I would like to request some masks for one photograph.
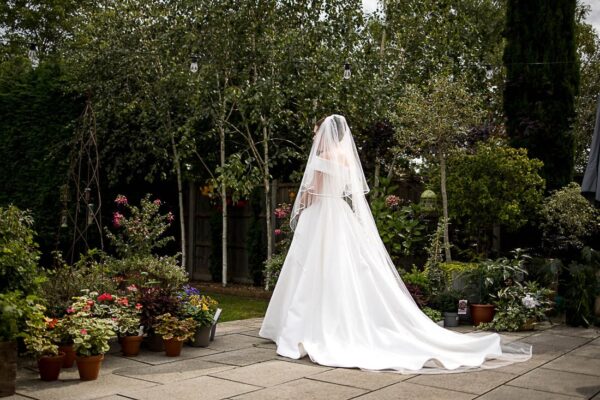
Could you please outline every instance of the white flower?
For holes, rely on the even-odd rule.
[[[527,308],[530,309],[532,309],[536,307],[540,304],[538,300],[531,296],[531,294],[527,294],[522,300],[522,304]]]

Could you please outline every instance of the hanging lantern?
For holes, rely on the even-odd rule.
[[[192,56],[191,59],[190,68],[190,72],[195,73],[199,72],[198,71],[198,57],[196,56]]]
[[[84,199],[87,205],[88,202],[89,204],[90,199],[91,189],[88,187],[86,187],[84,191]]]
[[[67,210],[62,210],[61,215],[61,223],[60,227],[63,228],[67,228],[68,226],[68,221]]]
[[[437,206],[437,195],[433,191],[428,189],[423,192],[420,197],[420,204],[425,212],[433,212],[436,210]]]
[[[35,69],[39,66],[39,57],[37,52],[37,48],[35,44],[31,44],[28,53],[28,57],[31,63],[32,68]]]
[[[350,63],[346,62],[344,65],[344,69],[343,78],[346,80],[350,79],[351,75],[351,68]]]
[[[87,223],[89,225],[91,225],[93,223],[94,219],[94,205],[95,204],[91,203],[89,204],[88,204]]]

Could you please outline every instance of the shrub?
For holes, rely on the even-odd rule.
[[[0,207],[0,292],[19,291],[26,295],[35,293],[43,279],[38,266],[40,255],[38,244],[34,241],[33,220],[28,211],[22,211],[12,204],[7,207]]]
[[[153,330],[156,323],[156,318],[161,315],[168,313],[172,315],[179,315],[180,311],[180,301],[172,292],[163,290],[159,288],[144,288],[140,290],[139,303],[142,305],[141,322],[146,332]]]
[[[271,259],[264,262],[264,273],[265,277],[268,277],[268,288],[274,288],[277,282],[283,266],[285,259],[285,254],[274,254]]]
[[[571,249],[582,249],[590,237],[600,229],[600,214],[581,193],[581,188],[577,183],[573,182],[563,188],[554,192],[546,198],[541,209],[542,222],[541,226],[543,233],[544,244],[552,252],[558,252]]]

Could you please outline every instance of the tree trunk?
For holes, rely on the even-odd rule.
[[[265,213],[267,237],[267,260],[271,259],[273,252],[273,240],[272,217],[270,173],[269,166],[268,129],[264,122],[264,118],[260,117],[263,122],[263,148],[264,166],[263,177],[265,201]],[[269,290],[269,273],[267,273],[265,290]]]
[[[196,195],[196,184],[190,181],[188,184],[188,224],[187,249],[188,268],[187,268],[190,279],[193,279],[195,251],[194,252],[195,226]]]
[[[379,180],[381,167],[379,158],[377,156],[375,160],[374,177],[374,183],[373,187],[377,189],[380,185],[380,181]]]
[[[444,241],[445,261],[448,262],[452,261],[451,258],[450,246],[449,235],[449,229],[448,206],[446,187],[446,160],[444,154],[440,152],[440,170],[441,178],[440,176],[443,211],[444,237]]]
[[[222,182],[221,185],[222,213],[222,283],[223,287],[227,286],[228,263],[227,244],[227,224],[228,216],[226,183]],[[221,120],[219,129],[220,133],[220,158],[221,168],[225,169],[225,132]]]
[[[180,227],[181,241],[182,265],[185,269],[187,265],[186,252],[186,245],[185,222],[184,217],[183,194],[183,189],[181,167],[179,156],[176,145],[174,135],[175,134],[171,133],[171,141],[172,149],[174,156],[174,162],[176,170],[177,180],[178,195],[179,213]]]

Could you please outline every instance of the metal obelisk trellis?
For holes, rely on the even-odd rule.
[[[69,172],[69,183],[63,190],[62,200],[64,209],[61,223],[62,227],[70,223],[73,232],[71,245],[67,254],[67,259],[72,265],[80,254],[98,245],[103,249],[103,240],[101,214],[101,199],[99,173],[99,159],[96,132],[96,121],[89,96],[76,128]],[[74,205],[69,206],[69,188],[71,184],[74,197]]]

